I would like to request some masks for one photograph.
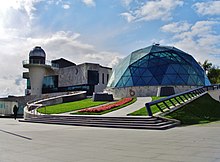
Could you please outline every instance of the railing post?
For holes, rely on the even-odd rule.
[[[146,103],[145,106],[147,110],[149,116],[153,116],[150,106],[150,104],[148,103]]]
[[[172,100],[170,99],[169,98],[170,103],[174,106],[176,106]]]

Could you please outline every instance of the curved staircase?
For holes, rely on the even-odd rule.
[[[33,118],[22,120],[19,121],[24,122],[38,123],[51,124],[58,124],[65,125],[80,126],[101,127],[119,128],[140,129],[156,129],[161,130],[171,128],[181,124],[177,121],[163,118],[159,117],[111,117],[91,116],[69,116],[45,115],[46,116],[41,116]]]

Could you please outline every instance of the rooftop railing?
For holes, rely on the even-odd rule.
[[[147,103],[145,105],[146,108],[149,116],[153,116],[152,109],[150,108],[155,105],[160,112],[164,113],[166,108],[167,109],[170,110],[178,106],[184,105],[184,104],[193,100],[196,98],[197,98],[204,94],[209,90],[211,90],[220,89],[220,83],[219,85],[215,85],[207,86],[202,87],[190,90],[177,94],[172,95],[164,98]]]
[[[45,60],[36,60],[32,59],[30,60],[23,60],[22,64],[24,65],[22,66],[27,65],[33,64],[36,65],[45,65],[50,66],[54,68],[59,68],[59,65],[51,62],[52,61],[47,60],[43,61]]]

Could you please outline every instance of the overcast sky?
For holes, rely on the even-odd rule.
[[[202,62],[207,59],[216,65],[220,65],[220,0],[209,0],[6,0],[0,2],[0,63],[0,96],[15,95],[24,95],[24,91],[26,83],[22,76],[22,72],[27,70],[22,68],[22,60],[28,59],[29,51],[36,46],[40,46],[45,50],[48,60],[62,57],[70,60],[78,64],[86,62],[100,63],[101,65],[113,67],[121,58],[126,56],[135,50],[157,43],[174,46],[194,56],[196,60]]]

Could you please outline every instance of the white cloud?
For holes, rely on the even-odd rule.
[[[33,28],[31,28],[32,22],[34,20],[35,16],[35,12],[36,10],[35,5],[44,0],[17,0],[19,1],[11,0],[6,1],[0,1],[0,17],[1,15],[0,24],[0,30],[1,38],[8,37],[22,37],[29,34],[32,29],[33,31]]]
[[[9,0],[5,1],[0,1],[0,8],[1,14],[5,14],[9,9],[19,10],[23,12],[25,15],[26,13],[29,18],[30,19],[34,18],[33,11],[34,11],[37,9],[33,6],[37,3],[41,1],[44,1],[42,0],[16,0],[18,1],[12,0]]]
[[[130,10],[127,12],[122,13],[121,15],[126,18],[128,22],[135,21],[141,21],[160,20],[167,20],[172,18],[171,13],[176,7],[181,6],[184,4],[183,0],[158,0],[156,1],[147,1],[147,2],[142,4],[141,6],[136,9],[132,10]]]
[[[94,1],[95,0],[82,0],[83,3],[88,6],[94,7],[96,5]]]
[[[70,5],[68,4],[64,4],[62,7],[65,9],[69,9],[70,7]]]
[[[129,6],[132,2],[134,0],[122,0],[123,5],[125,5],[125,7]]]
[[[168,24],[161,27],[161,29],[165,32],[177,33],[182,32],[189,30],[189,29],[191,25],[189,23],[185,22],[175,22]]]
[[[199,2],[194,4],[193,7],[196,11],[198,14],[205,15],[220,15],[220,1],[218,0],[217,1],[203,2]]]
[[[46,2],[48,3],[46,4],[52,5],[50,4],[55,4],[62,7],[64,9],[69,9],[71,6],[71,2],[70,1],[58,0],[50,0]]]
[[[219,35],[215,33],[214,28],[215,26],[219,26],[220,22],[214,21],[197,21],[195,24],[191,25],[191,27],[186,30],[179,31],[177,30],[173,29],[174,30],[179,32],[173,32],[172,28],[167,28],[170,27],[174,27],[173,23],[164,26],[160,28],[165,32],[173,33],[173,37],[171,38],[173,38],[169,43],[184,50],[184,51],[188,52],[194,56],[198,61],[202,62],[207,59],[217,65],[219,65],[220,63],[220,48],[219,44],[220,40],[220,36]]]
[[[135,16],[131,15],[133,14],[127,13],[121,13],[121,16],[125,17],[125,19],[129,22],[131,22],[136,19]]]

